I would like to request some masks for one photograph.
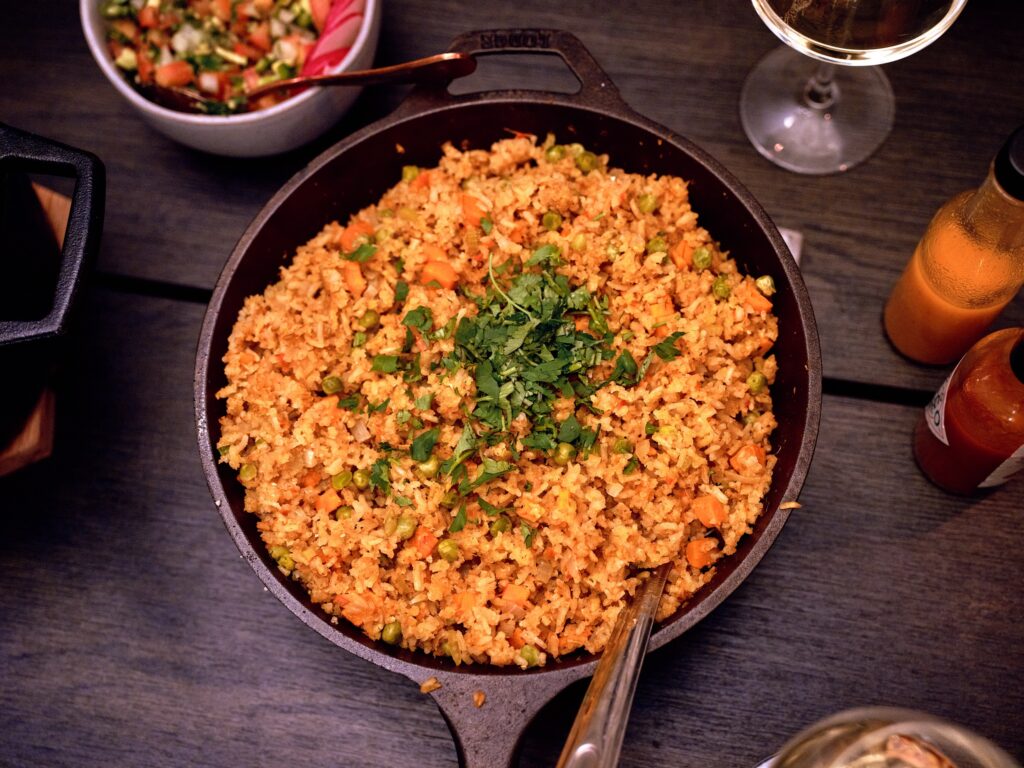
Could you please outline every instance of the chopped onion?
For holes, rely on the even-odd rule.
[[[216,73],[210,72],[203,72],[199,75],[198,82],[199,90],[206,93],[217,94],[220,89],[220,81]]]
[[[289,65],[293,65],[297,61],[298,55],[298,50],[296,45],[292,41],[281,39],[274,43],[272,51],[273,56],[279,60]]]
[[[201,30],[186,23],[171,37],[171,46],[176,53],[181,54],[190,52],[203,40],[203,34]]]
[[[351,429],[352,436],[356,441],[362,443],[368,441],[372,437],[364,420],[360,420],[354,424],[352,430]]]
[[[279,38],[284,36],[287,32],[287,26],[277,18],[272,18],[270,21],[270,33],[273,38]]]

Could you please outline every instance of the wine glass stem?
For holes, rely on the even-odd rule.
[[[815,73],[806,84],[803,95],[803,100],[806,106],[813,109],[822,110],[830,108],[838,98],[838,93],[833,78],[835,69],[834,65],[826,62],[821,62]]]

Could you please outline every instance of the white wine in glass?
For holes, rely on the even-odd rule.
[[[903,58],[933,42],[954,22],[967,0],[753,0],[754,8],[772,31],[790,47],[773,50],[752,70],[743,87],[740,104],[741,120],[748,137],[761,154],[784,168],[804,174],[823,174],[845,171],[866,158],[883,142],[891,129],[895,104],[891,87],[883,72],[870,66]]]

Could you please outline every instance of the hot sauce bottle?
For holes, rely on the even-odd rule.
[[[1024,328],[1010,328],[988,335],[969,350],[926,408],[914,432],[914,453],[919,466],[929,479],[944,490],[963,495],[1002,484],[1024,467]]]
[[[906,268],[890,294],[884,313],[885,330],[892,344],[906,356],[922,363],[945,364],[957,360],[982,334],[1024,283],[1024,125],[1011,135],[994,159],[986,180],[979,189],[963,192],[945,203],[934,216]]]

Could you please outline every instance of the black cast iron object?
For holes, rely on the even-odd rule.
[[[65,333],[85,269],[98,250],[102,227],[104,202],[104,167],[94,155],[0,124],[0,372],[0,449],[17,433],[37,400],[51,369],[55,352],[55,339]],[[30,172],[76,178],[76,182],[63,247],[59,247],[27,177]]]
[[[751,195],[716,161],[691,142],[633,112],[579,40],[569,33],[551,30],[506,30],[466,33],[455,40],[450,50],[480,55],[509,52],[555,53],[562,58],[581,83],[576,94],[523,91],[500,91],[453,96],[444,87],[420,87],[393,114],[337,143],[297,174],[272,198],[244,233],[228,261],[214,291],[200,335],[195,376],[196,415],[200,453],[206,477],[222,517],[239,550],[270,591],[311,628],[346,650],[418,683],[435,676],[442,687],[432,694],[454,735],[461,764],[470,768],[502,768],[513,764],[522,731],[542,706],[570,683],[593,673],[596,658],[584,654],[529,671],[477,665],[457,667],[446,661],[377,644],[343,621],[334,626],[297,583],[282,576],[256,533],[256,517],[243,512],[243,490],[231,470],[217,462],[216,446],[223,406],[214,395],[226,382],[222,362],[231,329],[246,296],[262,292],[295,250],[331,219],[342,219],[375,201],[400,177],[401,165],[436,165],[444,142],[481,149],[517,130],[541,136],[553,131],[561,142],[579,141],[592,151],[610,153],[613,165],[632,172],[670,174],[690,180],[690,199],[703,224],[750,274],[771,274],[780,290],[773,298],[781,332],[774,350],[780,364],[773,391],[778,427],[772,438],[778,459],[763,513],[736,553],[721,564],[712,582],[653,633],[649,648],[658,648],[699,622],[746,578],[768,549],[789,515],[779,504],[797,498],[811,461],[820,417],[821,367],[817,333],[811,305],[797,266],[772,222]],[[486,693],[486,704],[478,710],[471,701],[474,690]]]

